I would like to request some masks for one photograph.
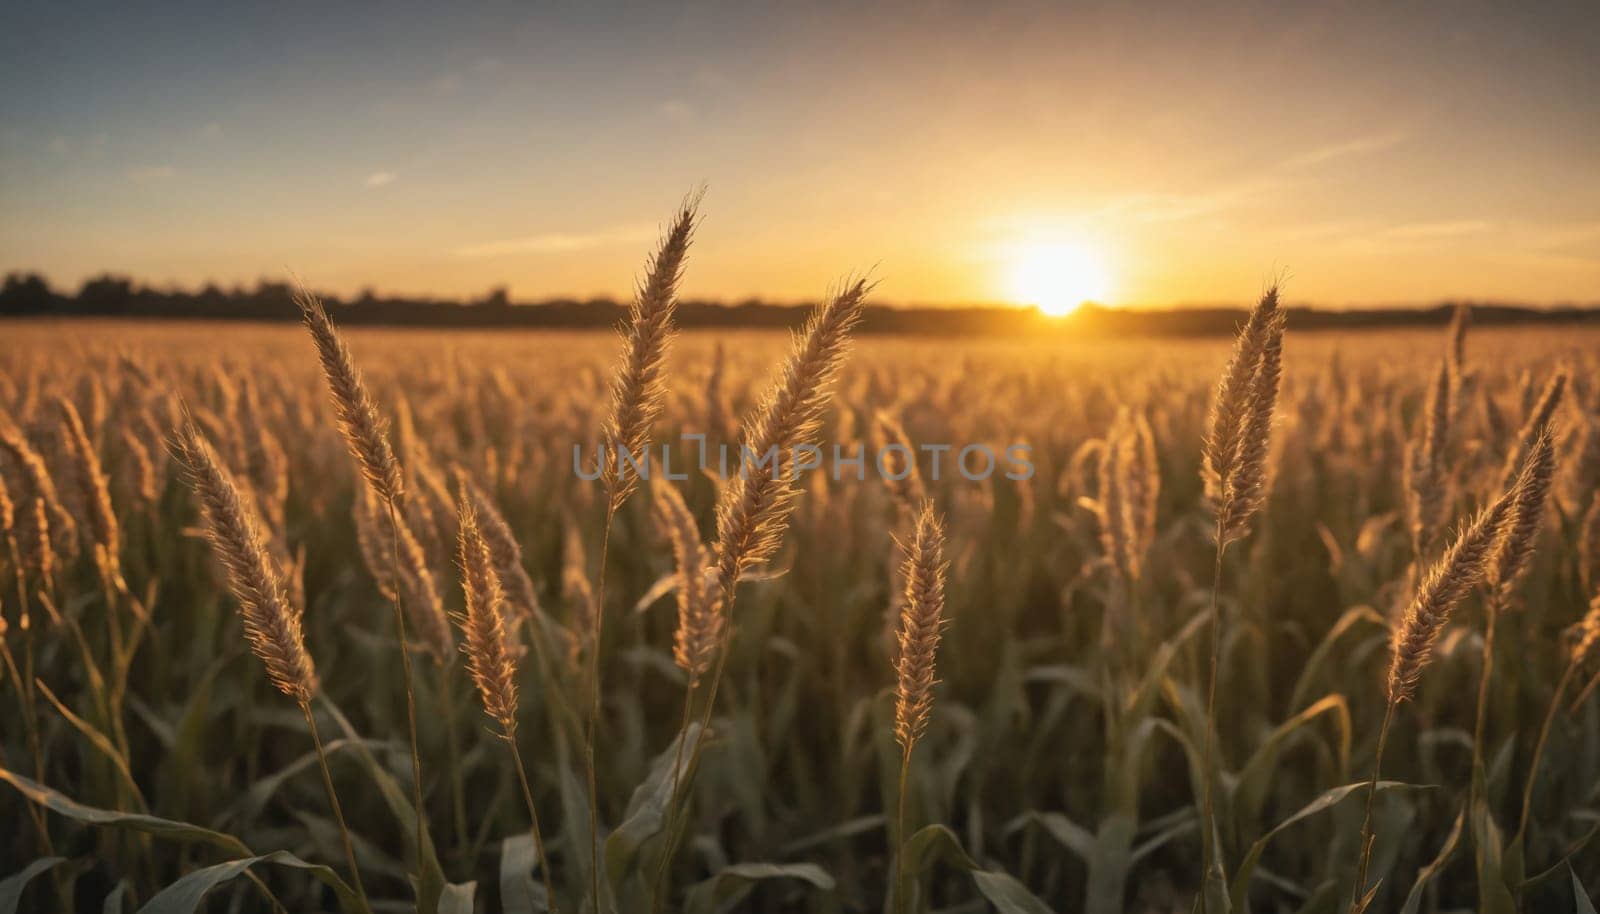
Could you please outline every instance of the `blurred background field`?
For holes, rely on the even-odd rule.
[[[1227,339],[968,340],[865,336],[851,350],[820,442],[870,448],[874,413],[897,416],[912,443],[1030,445],[1034,478],[972,480],[919,468],[948,525],[949,593],[937,704],[911,780],[914,819],[947,824],[958,844],[927,854],[923,902],[932,910],[981,910],[984,903],[953,854],[1008,873],[1057,910],[1186,911],[1200,872],[1191,761],[1204,721],[1203,627],[1214,551],[1197,468],[1207,405],[1230,345]],[[55,571],[14,588],[15,552],[3,577],[7,647],[38,679],[22,696],[7,679],[3,767],[91,807],[153,814],[232,834],[257,853],[280,848],[331,866],[341,859],[298,711],[269,685],[249,653],[168,448],[183,403],[252,493],[297,597],[325,693],[400,785],[408,782],[403,700],[386,603],[357,544],[355,473],[330,414],[313,350],[299,326],[35,320],[4,325],[0,405],[48,464],[81,533],[54,536]],[[1270,497],[1252,536],[1228,551],[1218,748],[1228,792],[1221,816],[1228,871],[1274,826],[1328,790],[1366,777],[1383,708],[1388,620],[1407,596],[1411,546],[1403,517],[1403,455],[1446,347],[1443,329],[1299,334],[1290,326],[1272,451]],[[717,904],[688,892],[743,863],[812,864],[720,895],[749,911],[878,911],[887,884],[884,824],[897,770],[885,634],[899,519],[881,481],[810,475],[786,543],[768,574],[742,586],[727,677],[673,881],[682,906]],[[577,658],[597,564],[599,488],[573,473],[572,446],[594,447],[617,341],[612,334],[353,329],[347,339],[387,417],[412,491],[405,511],[448,608],[461,608],[448,477],[458,467],[488,493],[516,534],[542,609],[529,634],[561,649],[522,662],[521,739],[561,893],[581,890],[584,828]],[[1452,523],[1498,487],[1505,454],[1546,379],[1566,370],[1555,496],[1496,671],[1489,716],[1490,803],[1504,832],[1514,830],[1532,742],[1577,623],[1600,577],[1595,487],[1600,471],[1600,328],[1475,329],[1450,450]],[[621,511],[610,544],[599,785],[605,827],[627,820],[633,791],[676,733],[684,675],[672,662],[672,559],[642,497]],[[441,867],[451,883],[476,881],[479,910],[507,910],[531,875],[514,862],[527,828],[513,779],[456,659],[444,668],[417,654],[428,816]],[[1480,643],[1477,602],[1468,602],[1391,737],[1384,777],[1433,787],[1382,792],[1374,872],[1396,909],[1450,837],[1467,788]],[[1600,701],[1557,720],[1526,844],[1529,910],[1570,910],[1572,871],[1594,887],[1600,859],[1585,843],[1600,820]],[[781,333],[684,332],[673,345],[660,443],[690,432],[728,443],[787,344]],[[116,889],[142,900],[183,873],[230,856],[211,845],[88,827],[79,813],[44,817],[55,853],[73,858],[28,890],[44,911],[65,887],[87,911]],[[1114,594],[1096,519],[1096,447],[1122,411],[1148,419],[1161,479],[1155,532],[1134,593]],[[1349,883],[1361,810],[1354,800],[1304,818],[1267,841],[1245,889],[1255,911],[1324,911]],[[407,902],[405,832],[333,717],[333,771],[374,899]],[[119,584],[96,569],[86,502],[57,398],[73,403],[107,477],[121,531]],[[0,788],[0,854],[11,873],[41,855],[38,827],[20,791]],[[1419,910],[1465,910],[1475,898],[1473,852],[1457,848],[1417,898]],[[291,911],[332,904],[300,870],[260,870]],[[698,475],[678,485],[709,540],[716,482]],[[214,909],[262,910],[262,895],[242,881],[216,891]],[[26,487],[13,460],[0,458],[20,519]],[[37,747],[20,724],[19,697],[39,720]],[[638,873],[614,873],[624,898]]]

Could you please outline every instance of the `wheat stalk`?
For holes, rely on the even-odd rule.
[[[871,430],[873,443],[883,464],[881,477],[898,511],[904,516],[914,518],[926,495],[926,490],[910,439],[900,422],[887,411],[879,410],[874,413]]]
[[[252,512],[247,507],[234,480],[195,422],[186,421],[177,429],[176,454],[186,470],[197,499],[212,552],[224,568],[226,581],[238,604],[245,635],[253,653],[261,660],[273,685],[300,706],[315,744],[328,797],[340,831],[351,876],[364,908],[370,909],[341,807],[328,770],[324,748],[309,704],[320,690],[314,663],[304,644],[300,613],[288,600],[279,570],[266,548]]]
[[[864,278],[850,281],[816,307],[801,332],[793,338],[791,349],[774,382],[743,426],[740,465],[734,476],[724,482],[716,509],[717,541],[712,550],[723,626],[715,650],[716,661],[706,689],[698,736],[685,767],[682,750],[689,731],[683,731],[674,768],[667,818],[668,847],[659,862],[652,911],[661,910],[665,870],[671,860],[683,792],[696,773],[727,660],[735,587],[744,572],[767,560],[777,550],[796,496],[790,472],[793,446],[809,441],[819,427],[835,376],[847,350],[851,333],[859,322],[870,286]],[[746,473],[744,454],[767,455],[776,455],[769,471]]]
[[[1492,544],[1485,562],[1484,579],[1488,592],[1485,608],[1486,622],[1473,739],[1471,796],[1480,799],[1485,788],[1483,771],[1484,745],[1490,686],[1494,665],[1498,617],[1510,604],[1515,584],[1525,572],[1542,526],[1545,505],[1554,475],[1554,444],[1550,429],[1546,425],[1528,452],[1511,493],[1510,508]]]
[[[475,508],[469,495],[463,490],[458,510],[459,526],[459,557],[466,611],[457,619],[464,636],[462,647],[469,673],[479,693],[487,715],[497,723],[508,739],[515,734],[517,709],[516,666],[508,642],[504,617],[505,596],[487,544],[479,526]]]
[[[1514,487],[1515,501],[1502,534],[1497,538],[1487,566],[1485,582],[1491,592],[1491,601],[1506,607],[1517,584],[1527,572],[1544,521],[1545,511],[1555,472],[1554,434],[1547,424],[1541,429],[1526,456]]]
[[[630,472],[623,455],[648,467],[648,446],[651,430],[663,407],[666,388],[662,378],[665,358],[674,330],[673,323],[683,266],[698,218],[699,192],[686,199],[662,238],[631,305],[628,319],[620,330],[622,352],[611,384],[611,407],[599,456],[606,503],[590,635],[587,713],[585,729],[585,769],[589,811],[591,902],[598,909],[600,905],[598,793],[594,761],[596,730],[601,713],[600,683],[604,630],[604,602],[610,535],[615,514],[638,485],[639,472]]]
[[[689,674],[691,691],[695,681],[709,666],[712,655],[720,638],[723,622],[717,597],[713,592],[708,576],[710,556],[701,539],[696,521],[676,487],[664,480],[652,485],[657,525],[669,543],[674,557],[678,581],[677,592],[678,621],[674,638],[674,658],[676,663]]]
[[[1430,390],[1427,408],[1416,436],[1407,446],[1405,466],[1406,508],[1415,564],[1420,568],[1426,551],[1437,533],[1448,497],[1448,483],[1444,463],[1444,451],[1448,440],[1452,415],[1451,406],[1454,390],[1449,362],[1441,363]]]
[[[48,523],[40,527],[50,535],[52,544],[63,545],[77,541],[77,525],[72,513],[64,507],[45,460],[32,446],[21,430],[6,413],[0,410],[0,448],[9,454],[26,481],[28,493],[41,501],[48,512]]]
[[[111,567],[115,569],[120,551],[120,530],[111,499],[108,481],[80,414],[72,402],[64,397],[57,397],[56,404],[63,420],[63,427],[71,449],[77,481],[82,489],[95,545],[103,551]]]
[[[1129,553],[1126,561],[1132,577],[1136,579],[1141,576],[1146,555],[1155,538],[1161,482],[1160,470],[1153,435],[1148,421],[1143,413],[1135,413],[1125,426],[1118,470],[1125,508],[1123,522],[1127,531],[1122,538],[1128,545]]]
[[[1449,341],[1448,356],[1451,373],[1459,377],[1463,372],[1466,340],[1471,321],[1471,305],[1464,302],[1458,302],[1453,310],[1451,323],[1449,329]]]
[[[15,505],[10,493],[9,486],[3,474],[0,474],[0,532],[8,536],[12,534],[15,524]]]
[[[48,589],[53,578],[56,557],[51,541],[51,532],[49,515],[44,498],[35,497],[25,505],[17,527],[17,536],[23,567],[31,572]]]
[[[295,299],[317,351],[343,437],[373,494],[386,504],[392,543],[391,565],[396,583],[401,579],[400,553],[402,537],[397,507],[404,491],[401,470],[387,435],[386,425],[354,364],[353,358],[328,316],[320,300],[301,287],[296,290]],[[426,819],[416,721],[415,690],[402,603],[397,585],[391,602],[407,702],[408,736],[412,759],[413,804],[416,812],[415,841],[419,869],[426,833]]]
[[[934,511],[930,500],[923,504],[917,519],[914,537],[908,544],[902,544],[905,599],[898,632],[898,656],[896,660],[896,738],[908,755],[924,733],[932,708],[932,687],[935,683],[936,653],[943,625],[944,587],[947,565],[943,557],[945,533],[942,521]]]
[[[1387,738],[1398,705],[1413,696],[1422,671],[1430,660],[1434,644],[1459,603],[1486,575],[1489,555],[1513,507],[1516,493],[1509,490],[1475,516],[1423,577],[1391,639],[1391,661],[1387,678],[1386,714],[1380,727],[1371,780],[1368,786],[1355,888],[1350,909],[1351,914],[1359,914],[1369,905],[1377,887],[1367,890],[1366,881],[1374,836],[1371,829],[1371,814]]]
[[[481,533],[489,549],[493,567],[506,591],[508,602],[519,615],[530,622],[536,622],[543,614],[536,587],[524,567],[521,548],[513,531],[489,495],[471,481],[463,468],[457,468],[456,475],[459,485],[465,487],[477,517]]]
[[[1207,891],[1221,858],[1214,845],[1217,833],[1212,798],[1215,770],[1216,688],[1220,665],[1221,631],[1219,600],[1225,550],[1229,543],[1245,536],[1250,518],[1265,500],[1265,461],[1281,371],[1281,347],[1286,318],[1278,306],[1278,288],[1272,285],[1259,300],[1239,332],[1231,359],[1224,371],[1212,406],[1202,452],[1202,479],[1206,495],[1214,507],[1216,550],[1209,614],[1210,642],[1207,688],[1206,730],[1202,758],[1203,853],[1200,904],[1202,914],[1208,910]]]
[[[1591,664],[1600,645],[1600,591],[1591,600],[1586,613],[1575,626],[1577,637],[1567,655],[1563,671],[1555,686],[1535,744],[1525,778],[1518,829],[1511,840],[1513,844],[1523,844],[1530,821],[1536,777],[1552,726],[1564,694],[1575,676]],[[1587,696],[1592,683],[1578,697],[1574,710]]]
[[[877,410],[873,416],[870,432],[882,480],[895,509],[894,536],[912,536],[918,512],[927,495],[912,443],[900,422],[887,411]],[[896,635],[903,603],[904,584],[900,564],[891,553],[888,559],[889,598],[884,606],[884,641],[891,659],[896,649]]]
[[[1128,416],[1124,410],[1119,412],[1099,451],[1096,472],[1096,498],[1094,504],[1100,535],[1101,549],[1105,560],[1123,581],[1131,579],[1133,574],[1128,561],[1132,553],[1127,505],[1124,499],[1123,450],[1125,443],[1124,429]]]
[[[1502,488],[1509,488],[1515,480],[1523,465],[1527,454],[1534,446],[1539,437],[1551,423],[1556,409],[1561,402],[1567,380],[1565,372],[1557,372],[1545,385],[1534,404],[1527,412],[1527,416],[1507,457],[1502,476]]]
[[[906,837],[906,798],[912,751],[925,732],[931,714],[936,671],[936,655],[944,623],[945,577],[948,566],[944,559],[945,529],[930,500],[922,503],[911,542],[899,545],[903,554],[904,599],[897,639],[895,706],[895,734],[902,751],[897,793],[897,803],[894,893],[896,911],[905,911],[910,900],[903,860]]]
[[[1593,588],[1600,584],[1600,489],[1591,496],[1589,508],[1584,514],[1579,535],[1578,558],[1583,581],[1586,587]]]

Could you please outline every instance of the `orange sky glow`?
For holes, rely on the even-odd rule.
[[[664,220],[684,194],[705,183],[704,220],[683,288],[689,298],[804,300],[847,272],[873,269],[883,301],[923,304],[1015,303],[1064,312],[1086,297],[1124,306],[1243,301],[1269,277],[1288,274],[1294,299],[1332,306],[1430,303],[1455,297],[1537,303],[1600,302],[1600,85],[1592,4],[1549,5],[1536,19],[1501,4],[1096,4],[763,6],[708,3],[619,9],[368,7],[245,12],[162,3],[77,17],[54,5],[23,6],[0,49],[0,271],[37,269],[65,288],[106,270],[156,284],[245,283],[297,273],[316,289],[471,297],[503,284],[516,299],[626,294]]]

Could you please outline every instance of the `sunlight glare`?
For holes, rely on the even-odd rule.
[[[1034,305],[1052,316],[1066,316],[1085,302],[1105,302],[1110,292],[1110,280],[1104,257],[1087,245],[1069,242],[1055,243],[1024,244],[1015,250],[1010,262],[1009,293],[1012,299],[1021,304]]]

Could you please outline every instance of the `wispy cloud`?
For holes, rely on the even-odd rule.
[[[143,166],[129,168],[126,172],[127,177],[136,183],[145,184],[170,179],[178,173],[175,167],[167,165]]]
[[[1285,183],[1282,179],[1271,177],[1247,179],[1212,190],[1189,193],[1143,194],[1130,195],[1114,200],[1103,209],[1101,215],[1118,217],[1136,222],[1159,223],[1186,221],[1213,214],[1281,189]]]
[[[1293,156],[1262,172],[1225,183],[1208,190],[1159,194],[1133,194],[1114,200],[1103,210],[1103,214],[1136,222],[1155,223],[1183,222],[1214,215],[1246,205],[1272,194],[1282,194],[1307,179],[1294,173],[1339,159],[1376,153],[1404,142],[1410,134],[1402,130],[1394,130],[1323,145]]]
[[[1410,223],[1387,227],[1382,233],[1390,238],[1413,239],[1426,239],[1451,238],[1487,232],[1494,228],[1493,223],[1483,220],[1456,220]]]
[[[395,172],[391,171],[380,171],[370,174],[365,180],[365,186],[369,188],[380,188],[393,183],[398,179],[399,175]]]
[[[657,112],[670,121],[681,123],[691,120],[694,115],[695,111],[692,105],[683,99],[674,98],[663,101],[657,105]]]
[[[465,81],[462,75],[454,72],[442,74],[431,81],[428,88],[435,96],[446,97],[455,95],[463,89]]]
[[[656,230],[653,226],[640,224],[614,227],[593,232],[583,233],[553,232],[462,246],[453,252],[456,257],[480,258],[522,254],[538,254],[567,253],[614,245],[645,243],[652,238]]]
[[[1482,237],[1498,231],[1501,227],[1493,222],[1481,219],[1426,221],[1356,227],[1346,236],[1332,240],[1331,249],[1347,254],[1362,256],[1378,255],[1391,256],[1396,254],[1458,249],[1464,246],[1482,247]]]
[[[1595,242],[1600,242],[1600,221],[1549,226],[1535,229],[1529,232],[1528,247],[1540,249],[1557,249],[1580,246],[1590,249]]]
[[[1404,130],[1392,130],[1319,146],[1284,160],[1279,167],[1291,170],[1309,168],[1339,159],[1376,153],[1393,147],[1405,141],[1410,134]]]

